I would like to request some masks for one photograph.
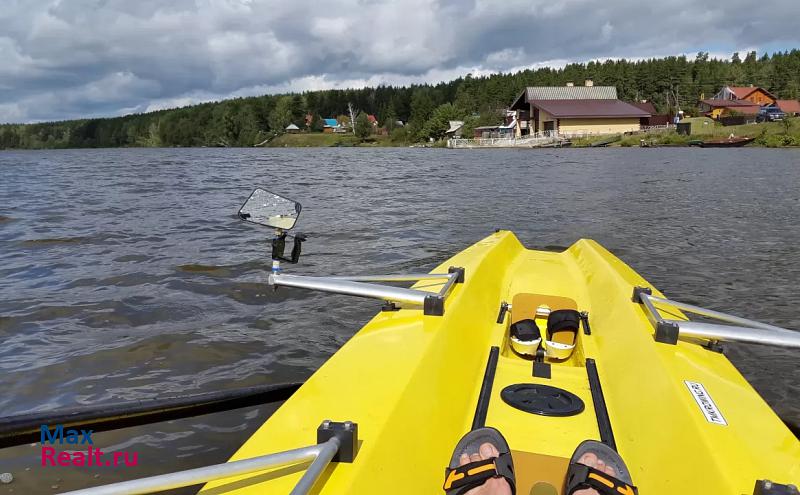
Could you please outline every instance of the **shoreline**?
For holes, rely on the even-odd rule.
[[[691,133],[687,135],[678,134],[675,130],[625,135],[603,135],[572,139],[569,147],[576,148],[603,147],[695,147],[698,141],[726,139],[732,134],[736,137],[745,137],[754,138],[753,142],[747,144],[742,148],[800,148],[800,117],[795,117],[779,122],[754,123],[725,127],[706,117],[684,119],[691,124]],[[389,135],[373,135],[365,139],[361,139],[351,134],[301,132],[282,134],[259,146],[231,147],[236,148],[313,148],[336,147],[373,148],[447,148],[447,141],[441,140],[433,143],[409,142],[400,139],[395,140]],[[148,148],[161,148],[157,146],[124,146],[107,148],[83,147],[79,148],[53,147],[19,148],[6,148],[1,150],[93,149]],[[539,149],[534,147],[516,146],[476,146],[462,149]],[[165,149],[191,148],[189,147],[173,146]],[[551,147],[538,147],[544,149],[551,149]],[[201,146],[192,148],[205,148]]]

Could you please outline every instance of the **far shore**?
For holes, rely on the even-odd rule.
[[[593,147],[602,144],[607,147],[691,147],[700,141],[725,139],[731,136],[755,138],[744,148],[800,148],[800,117],[794,117],[782,122],[754,123],[727,127],[705,117],[696,117],[683,120],[692,123],[691,134],[687,135],[679,134],[674,130],[624,135],[602,135],[570,139],[571,148]],[[448,145],[446,140],[424,143],[417,143],[395,140],[387,135],[372,135],[365,139],[361,139],[350,133],[322,133],[301,132],[282,134],[267,141],[260,147],[275,148],[341,147],[375,148],[380,147],[399,147],[444,148]],[[512,147],[470,148],[473,149],[514,149]]]
[[[596,143],[610,141],[607,147],[638,147],[644,145],[650,147],[670,146],[674,147],[691,146],[699,141],[728,138],[730,136],[756,138],[745,147],[791,148],[800,146],[800,118],[796,117],[783,122],[754,123],[727,127],[705,117],[697,117],[683,120],[692,123],[691,135],[678,134],[675,130],[625,135],[603,135],[571,140],[571,147],[590,147]],[[446,147],[446,140],[429,143],[412,143],[401,141],[394,141],[387,135],[373,135],[363,141],[350,133],[303,133],[283,134],[266,143],[264,147]],[[476,148],[480,149],[510,149],[508,148]]]

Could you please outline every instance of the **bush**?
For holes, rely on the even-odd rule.
[[[394,143],[409,143],[409,133],[406,127],[398,127],[393,130],[390,134],[390,140]]]

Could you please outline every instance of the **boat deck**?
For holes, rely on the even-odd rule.
[[[327,362],[239,450],[231,460],[243,459],[315,443],[317,426],[325,419],[358,422],[360,444],[355,463],[333,463],[323,474],[312,494],[441,493],[444,469],[456,441],[471,428],[491,347],[500,348],[485,423],[502,431],[512,449],[518,475],[518,493],[528,493],[535,483],[548,483],[560,490],[568,458],[581,440],[601,438],[585,360],[595,361],[616,444],[642,494],[700,493],[750,494],[757,478],[787,483],[800,481],[800,443],[722,354],[691,343],[659,344],[642,309],[631,301],[632,287],[648,283],[598,244],[583,239],[562,253],[526,250],[510,232],[495,233],[445,262],[433,272],[446,272],[449,265],[466,268],[465,283],[456,285],[446,303],[444,316],[425,316],[416,307],[378,314]],[[561,296],[574,300],[579,310],[588,312],[592,335],[579,332],[573,356],[563,361],[550,360],[551,378],[532,377],[533,362],[511,350],[508,333],[515,311],[514,305],[502,323],[496,323],[500,303],[522,293]],[[583,412],[567,417],[539,416],[510,407],[500,396],[506,386],[523,383],[539,383],[564,389],[578,396],[584,403]],[[303,465],[207,484],[203,494],[242,494],[289,493],[302,474]],[[699,383],[711,398],[722,421],[712,422],[685,382]],[[439,287],[425,281],[426,290],[437,291]]]

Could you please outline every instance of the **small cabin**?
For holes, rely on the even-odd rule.
[[[324,121],[323,130],[324,133],[332,133],[336,132],[340,127],[338,121],[334,118],[326,118],[322,120]]]

